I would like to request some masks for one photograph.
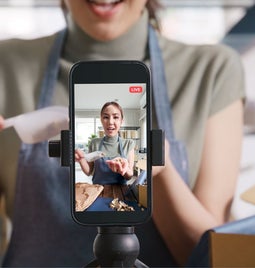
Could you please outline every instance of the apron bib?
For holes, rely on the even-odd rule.
[[[94,164],[94,174],[92,180],[94,185],[95,184],[99,184],[103,185],[112,184],[119,184],[123,185],[126,184],[126,180],[121,174],[114,172],[110,169],[105,161],[108,160],[112,159],[112,157],[104,157],[96,160]],[[118,137],[117,143],[118,141],[119,143],[120,156],[125,159],[125,156],[123,150],[121,139]],[[98,151],[99,150],[101,152],[104,139],[105,138],[103,138],[100,143]]]
[[[15,206],[13,222],[13,230],[10,243],[2,266],[9,267],[65,267],[82,267],[90,262],[94,258],[93,251],[93,243],[97,233],[96,227],[86,227],[76,224],[71,217],[70,192],[69,169],[60,166],[58,159],[48,157],[48,141],[36,144],[22,144],[19,159]],[[154,31],[150,26],[149,31],[149,45],[152,69],[153,89],[153,94],[159,128],[165,130],[171,149],[171,157],[182,177],[186,180],[187,161],[183,146],[173,137],[173,132],[171,111],[167,95],[167,89],[162,58]],[[147,223],[136,227],[136,233],[140,243],[140,252],[139,259],[149,266],[175,266],[173,259],[167,249],[152,220]],[[38,108],[50,106],[59,70],[59,60],[66,31],[61,31],[57,37],[49,57],[48,67],[43,80],[40,99],[38,104]],[[164,102],[165,109],[161,107]]]

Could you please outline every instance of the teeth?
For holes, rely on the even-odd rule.
[[[113,4],[121,1],[119,0],[89,0],[89,2],[100,4]]]

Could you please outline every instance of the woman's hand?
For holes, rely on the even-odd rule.
[[[85,156],[84,152],[80,149],[76,149],[75,152],[75,161],[79,163],[82,170],[87,176],[91,175],[93,168],[94,163],[92,162],[90,163],[89,164],[85,158]]]
[[[75,161],[78,162],[79,162],[83,159],[85,159],[84,156],[84,152],[80,149],[76,149],[75,152]]]
[[[111,160],[106,160],[106,162],[111,170],[114,172],[121,174],[123,176],[127,173],[129,166],[128,160],[124,158],[118,157],[115,158]]]
[[[0,114],[0,132],[4,127],[4,119]]]

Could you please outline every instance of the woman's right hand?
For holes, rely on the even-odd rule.
[[[4,126],[4,119],[0,114],[0,131],[3,130]]]
[[[75,152],[75,161],[79,162],[83,159],[85,159],[84,156],[84,152],[80,149],[76,149]]]
[[[76,149],[75,152],[75,161],[79,163],[81,167],[81,168],[85,174],[89,176],[90,175],[91,175],[93,168],[93,162],[89,163],[87,161],[85,158],[85,153],[80,149]]]

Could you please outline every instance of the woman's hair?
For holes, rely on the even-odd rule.
[[[60,0],[60,8],[61,6],[62,10],[66,10],[66,6],[64,2],[64,0]]]
[[[156,22],[157,20],[157,16],[156,14],[158,10],[162,8],[162,5],[159,0],[148,0],[146,6],[149,12],[149,16],[150,18],[155,20]]]
[[[124,115],[122,107],[116,102],[114,101],[109,101],[111,102],[106,102],[101,109],[100,115],[102,116],[103,113],[106,108],[111,105],[115,106],[120,112],[121,116],[122,120],[124,116]]]

